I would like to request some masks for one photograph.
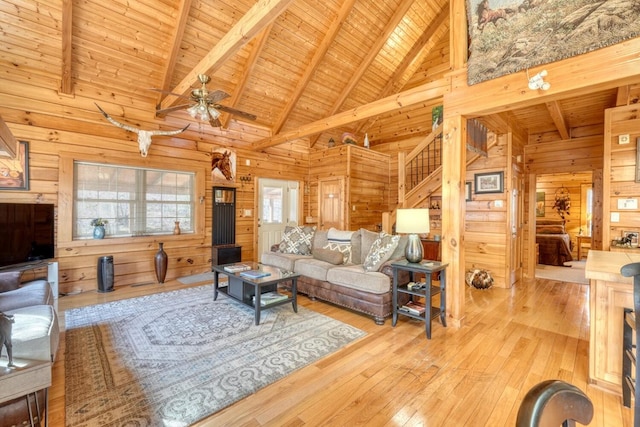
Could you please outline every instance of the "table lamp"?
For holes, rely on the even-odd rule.
[[[397,233],[409,233],[405,256],[408,261],[412,263],[417,263],[422,261],[423,255],[422,245],[420,240],[418,234],[425,234],[430,232],[429,209],[423,208],[416,208],[414,209],[397,209],[396,230]]]

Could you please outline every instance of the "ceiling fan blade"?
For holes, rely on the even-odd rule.
[[[247,119],[251,120],[255,120],[258,118],[255,115],[239,110],[228,107],[222,105],[216,104],[214,107],[219,110],[222,111],[235,115],[241,116]]]
[[[163,109],[158,110],[156,111],[156,115],[160,115],[168,113],[174,111],[182,109],[185,109],[191,106],[191,104],[180,104],[182,105],[178,105]]]
[[[210,125],[213,127],[221,127],[222,125],[218,118],[215,118],[211,117],[209,121]]]
[[[231,96],[227,93],[221,90],[214,90],[216,91],[209,92],[206,98],[207,102],[214,103],[227,98]]]

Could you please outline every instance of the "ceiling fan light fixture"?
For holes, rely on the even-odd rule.
[[[219,111],[212,107],[210,107],[209,106],[208,111],[210,115],[213,119],[217,119],[219,118],[221,114]]]

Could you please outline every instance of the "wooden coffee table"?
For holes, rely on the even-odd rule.
[[[237,263],[213,266],[214,278],[214,302],[217,298],[220,291],[221,292],[255,309],[255,324],[259,326],[261,311],[291,302],[293,309],[297,314],[297,280],[300,275],[294,272],[252,262]],[[278,284],[291,280],[291,295],[284,295],[280,298],[276,298],[271,301],[266,301],[267,297],[275,295],[278,291]],[[245,265],[251,272],[260,272],[267,275],[260,277],[248,277],[246,271],[230,271]],[[225,274],[228,278],[227,286],[219,286],[219,274]]]

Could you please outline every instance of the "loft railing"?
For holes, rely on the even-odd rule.
[[[409,192],[436,171],[442,164],[442,124],[422,142],[410,153],[407,156],[405,160],[405,192]]]

